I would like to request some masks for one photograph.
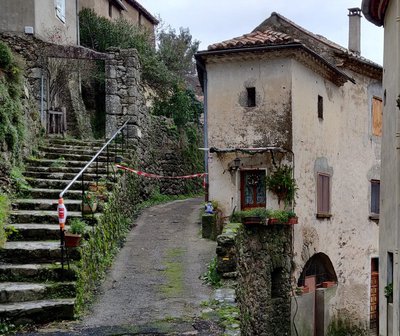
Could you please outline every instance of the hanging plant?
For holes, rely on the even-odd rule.
[[[266,177],[266,185],[267,189],[275,194],[278,198],[279,205],[281,201],[284,201],[285,207],[293,202],[296,194],[297,188],[296,182],[293,176],[293,168],[289,166],[284,164],[276,167],[274,171]]]

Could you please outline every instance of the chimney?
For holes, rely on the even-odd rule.
[[[355,53],[359,55],[361,51],[360,41],[361,39],[361,9],[356,7],[357,8],[349,8],[349,15],[348,13],[349,19],[349,33],[348,48],[350,51]]]

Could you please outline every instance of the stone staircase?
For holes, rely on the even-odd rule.
[[[94,155],[103,143],[72,140],[51,139],[40,148],[41,155],[40,159],[27,159],[25,177],[30,186],[24,197],[14,200],[9,229],[12,233],[5,245],[0,251],[0,321],[7,320],[17,324],[24,323],[44,323],[56,320],[73,318],[75,290],[74,281],[76,277],[74,272],[66,267],[63,273],[61,267],[61,255],[58,219],[56,210],[59,194]],[[81,181],[75,183],[64,197],[64,202],[68,210],[68,218],[81,217],[81,203],[82,196]],[[106,176],[106,155],[102,155],[99,159],[98,170],[100,176]],[[86,183],[96,180],[95,165],[84,174]],[[69,252],[70,259],[74,260],[79,259],[79,251],[71,248]]]

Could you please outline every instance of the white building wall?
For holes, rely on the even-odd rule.
[[[56,15],[56,0],[35,0],[34,6],[35,18],[35,35],[46,41],[59,44],[73,45],[77,45],[77,21],[76,0],[63,0],[65,5],[65,22],[62,22]]]
[[[294,60],[292,68],[293,74],[292,100],[293,114],[293,151],[295,155],[295,176],[299,187],[295,210],[299,217],[299,225],[295,226],[294,245],[296,269],[296,280],[306,263],[315,253],[324,252],[331,260],[338,277],[337,303],[332,308],[333,312],[343,308],[362,321],[367,323],[369,316],[369,295],[371,268],[371,257],[378,256],[378,225],[369,219],[370,211],[370,179],[379,179],[380,149],[380,139],[371,135],[371,100],[373,95],[381,96],[381,88],[379,84],[352,73],[358,84],[347,83],[342,87],[338,87]],[[316,175],[317,171],[331,173],[331,219],[316,219]],[[323,96],[323,120],[319,119],[317,113],[317,95]]]
[[[268,61],[262,60],[232,61],[215,64],[207,64],[208,82],[207,94],[208,104],[208,137],[209,147],[242,147],[261,147],[274,145],[290,147],[291,137],[290,105],[291,85],[291,61],[287,59],[273,59]],[[218,201],[225,214],[230,214],[234,208],[240,211],[239,192],[237,173],[228,171],[228,164],[237,156],[233,154],[214,154],[210,154],[209,171],[209,198]],[[243,168],[260,168],[265,169],[269,164],[269,154],[259,155],[250,159],[250,155],[238,154],[242,161]],[[247,96],[246,87],[256,87],[256,107],[246,108]],[[267,194],[267,207],[276,206],[271,196]]]
[[[383,87],[386,93],[384,108],[382,151],[382,173],[381,196],[381,208],[382,218],[380,222],[380,293],[381,299],[380,304],[380,335],[400,335],[400,281],[399,256],[400,232],[399,228],[400,202],[400,179],[399,175],[400,167],[400,157],[399,153],[400,141],[398,135],[400,131],[399,109],[396,101],[400,92],[400,31],[398,18],[400,14],[400,0],[390,0],[385,16],[384,29],[384,74]],[[388,316],[387,301],[384,297],[384,289],[388,282],[388,253],[393,253],[394,260],[393,299],[393,316]],[[393,321],[393,326],[386,321]]]

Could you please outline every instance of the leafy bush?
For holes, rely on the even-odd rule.
[[[276,167],[274,171],[266,177],[266,185],[267,189],[274,193],[278,198],[279,203],[283,200],[286,206],[293,202],[296,194],[297,188],[296,182],[293,176],[293,168],[289,166],[284,164]]]
[[[0,43],[0,68],[4,70],[8,70],[11,67],[13,59],[13,56],[10,49],[9,49],[7,45],[1,42]]]
[[[6,240],[6,234],[5,225],[6,225],[10,210],[10,202],[8,198],[5,194],[0,194],[0,248],[3,246]]]

